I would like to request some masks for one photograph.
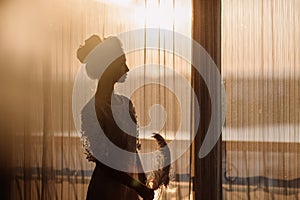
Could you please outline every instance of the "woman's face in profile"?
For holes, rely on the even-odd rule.
[[[110,75],[110,76],[116,84],[116,82],[117,82],[121,83],[125,81],[127,75],[126,75],[129,70],[129,69],[126,63],[126,59],[125,55],[122,55],[122,56],[115,60],[110,66],[108,71],[107,71]]]

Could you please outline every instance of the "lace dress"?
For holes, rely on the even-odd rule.
[[[89,186],[87,196],[87,200],[98,199],[122,199],[127,200],[138,199],[138,196],[135,191],[125,186],[115,177],[103,170],[108,167],[96,160],[93,153],[103,157],[104,156],[110,159],[116,159],[110,151],[109,145],[105,142],[98,141],[102,139],[106,136],[113,144],[120,148],[129,152],[135,153],[139,146],[138,139],[138,133],[134,108],[131,102],[127,97],[113,93],[112,102],[110,104],[101,100],[101,96],[97,96],[96,92],[96,98],[92,98],[90,102],[85,106],[82,112],[82,129],[83,133],[82,135],[84,147],[87,152],[87,157],[89,161],[94,161],[96,164]],[[135,165],[131,165],[137,161],[135,160],[121,158],[125,160],[123,163],[127,161],[128,162],[123,165],[128,168],[126,170],[134,171]],[[99,130],[99,124],[104,132],[105,136],[96,137]],[[91,144],[95,146],[99,146],[102,152],[92,152],[96,148],[91,148]],[[122,129],[122,126],[129,134],[125,133]],[[128,173],[129,175],[133,177],[133,173]],[[95,121],[95,112],[97,117]],[[94,144],[96,140],[98,144]],[[112,111],[112,110],[114,110],[114,116]]]

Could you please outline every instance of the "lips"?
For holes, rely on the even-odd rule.
[[[126,80],[127,76],[128,75],[125,75],[121,77],[122,80]]]

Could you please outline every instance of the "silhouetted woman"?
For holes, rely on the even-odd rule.
[[[92,113],[96,111],[96,119],[100,125],[106,137],[116,146],[129,152],[136,153],[138,144],[137,135],[136,119],[134,109],[130,100],[126,97],[114,93],[114,84],[120,82],[124,82],[126,78],[126,74],[129,70],[126,64],[126,58],[118,38],[114,37],[110,37],[102,41],[98,36],[94,35],[85,41],[85,45],[80,47],[77,51],[77,57],[81,62],[85,64],[86,74],[90,79],[99,80],[95,95],[84,107],[81,114],[83,138],[86,139],[85,143],[88,156],[88,160],[95,162],[96,166],[93,172],[89,185],[86,200],[94,200],[98,199],[107,200],[137,200],[139,195],[145,199],[149,200],[154,198],[154,191],[146,186],[146,178],[144,173],[134,174],[121,171],[112,168],[98,161],[94,156],[88,146],[92,145],[96,146],[99,145],[105,150],[100,152],[101,156],[110,156],[109,150],[106,150],[105,142],[99,142],[96,144],[89,144],[95,142],[93,139],[97,131],[96,123]],[[119,112],[115,118],[119,117],[119,121],[126,126],[128,125],[129,135],[120,129],[113,116],[112,106],[116,106]],[[128,168],[133,167],[141,168],[140,158],[136,157],[136,166],[128,166]],[[131,119],[126,118],[123,114],[128,112]],[[118,57],[111,62],[109,61],[116,56]],[[113,157],[110,159],[118,159]],[[132,121],[135,122],[132,126]]]

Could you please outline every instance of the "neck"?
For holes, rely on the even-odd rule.
[[[109,81],[108,81],[104,79],[100,79],[98,83],[98,85],[96,95],[97,97],[99,94],[99,98],[101,98],[101,101],[104,101],[110,104],[111,100],[111,97],[113,93],[114,89],[114,84],[116,83]]]

